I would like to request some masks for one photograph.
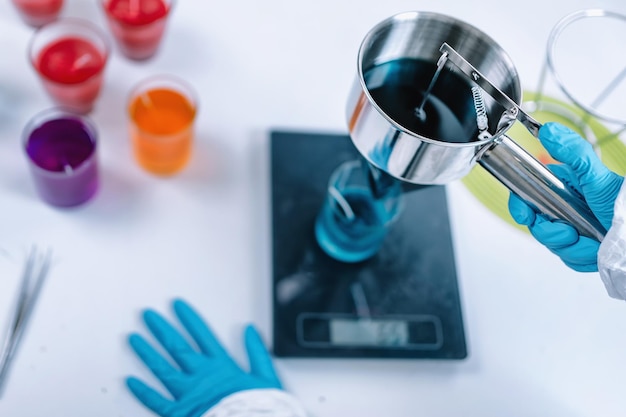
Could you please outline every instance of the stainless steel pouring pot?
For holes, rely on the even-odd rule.
[[[358,151],[374,166],[403,181],[414,184],[445,184],[463,177],[478,163],[512,191],[548,217],[568,221],[583,235],[601,241],[606,231],[576,192],[568,188],[544,166],[504,134],[517,120],[528,121],[515,112],[521,103],[522,95],[518,74],[510,58],[498,44],[477,28],[449,16],[430,12],[406,12],[391,17],[376,25],[365,37],[358,52],[357,75],[347,102],[347,123],[350,136]],[[440,72],[432,86],[432,93],[425,101],[431,108],[426,107],[426,118],[420,121],[417,114],[410,114],[411,105],[421,102],[442,62],[441,48],[446,43],[475,69],[474,80],[465,72],[453,67]],[[481,103],[488,125],[482,136],[477,123],[476,103],[471,88],[480,77],[478,85],[494,87],[486,90]],[[540,125],[524,123],[535,136]],[[504,107],[502,97],[514,103],[514,108]],[[499,92],[496,98],[487,93]],[[391,84],[395,89],[384,89]]]

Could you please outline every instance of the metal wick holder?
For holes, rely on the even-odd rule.
[[[358,75],[348,101],[347,117],[350,136],[357,149],[371,164],[399,179],[414,184],[443,184],[462,178],[478,163],[510,190],[546,216],[568,222],[582,235],[601,241],[606,231],[593,214],[584,200],[576,191],[567,186],[546,167],[507,136],[506,131],[518,120],[536,137],[541,125],[520,108],[521,94],[517,72],[508,56],[497,43],[473,26],[445,15],[428,12],[409,12],[394,16],[382,22],[369,32],[363,41],[359,50]],[[465,78],[476,84],[490,96],[485,98],[490,122],[490,135],[468,140],[475,131],[467,130],[468,137],[454,141],[433,139],[409,130],[389,116],[372,97],[366,74],[373,68],[384,63],[404,59],[413,59],[439,65],[442,59],[450,60]],[[447,99],[450,106],[454,107],[462,126],[476,126],[476,113],[473,107],[459,105],[459,91],[441,81],[441,85],[435,95]],[[477,63],[478,69],[469,63],[466,57]]]

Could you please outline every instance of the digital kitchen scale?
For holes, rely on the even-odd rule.
[[[325,198],[327,182],[333,170],[344,161],[362,158],[347,135],[273,131],[271,135],[271,159],[273,266],[273,353],[280,357],[403,358],[464,359],[467,355],[454,255],[444,186],[430,186],[418,188],[404,194],[404,209],[390,229],[382,248],[372,259],[352,264],[339,262],[326,255],[318,246],[314,234],[314,223]]]

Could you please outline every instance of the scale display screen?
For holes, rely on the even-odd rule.
[[[330,340],[333,345],[342,346],[406,346],[409,342],[409,330],[407,322],[396,320],[359,320],[335,319],[330,321]]]
[[[302,313],[298,319],[298,337],[302,346],[316,347],[320,348],[324,347],[375,348],[382,347],[400,349],[438,349],[443,341],[440,321],[437,317],[428,315],[418,316],[379,318],[372,318],[339,316],[330,314]]]

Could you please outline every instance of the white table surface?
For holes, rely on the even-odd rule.
[[[245,359],[240,334],[244,323],[255,322],[266,340],[271,339],[268,131],[276,127],[325,132],[345,132],[344,104],[355,73],[357,48],[364,35],[376,23],[396,13],[409,10],[433,11],[451,15],[481,28],[503,46],[517,66],[524,88],[536,86],[549,30],[564,15],[577,9],[602,7],[625,14],[626,4],[620,0],[528,0],[524,2],[437,0],[405,1],[222,1],[180,0],[175,8],[159,55],[146,63],[132,63],[115,51],[106,69],[105,87],[92,116],[100,132],[101,190],[92,202],[73,210],[53,209],[37,199],[20,146],[20,132],[30,116],[52,105],[26,60],[26,47],[33,31],[21,22],[9,1],[0,2],[0,322],[4,326],[17,284],[21,260],[31,243],[54,248],[55,263],[16,357],[0,403],[0,416],[137,417],[153,415],[128,394],[122,379],[130,373],[155,382],[125,343],[128,332],[144,329],[138,313],[150,305],[171,318],[170,299],[180,295],[196,306],[237,359]],[[626,303],[608,298],[598,275],[574,273],[529,236],[494,216],[458,181],[448,186],[452,224],[469,355],[465,361],[280,359],[275,362],[286,388],[300,398],[313,417],[369,416],[480,416],[623,417],[626,386]],[[182,76],[196,88],[200,100],[195,155],[186,170],[172,178],[157,178],[141,170],[132,159],[126,128],[125,98],[132,85],[155,72]],[[96,1],[67,0],[62,16],[83,17],[106,27]]]

